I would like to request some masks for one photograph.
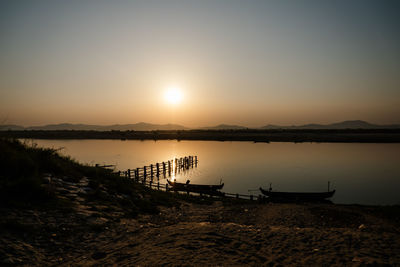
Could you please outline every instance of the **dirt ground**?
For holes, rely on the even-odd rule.
[[[227,204],[217,201],[210,205],[202,205],[183,202],[179,207],[168,208],[160,207],[160,213],[153,215],[141,215],[135,219],[121,218],[119,211],[111,211],[105,207],[89,208],[81,205],[77,213],[66,216],[58,211],[50,212],[29,211],[9,213],[2,218],[15,219],[23,219],[25,229],[15,229],[0,234],[0,265],[52,266],[89,266],[93,265],[136,266],[180,265],[191,266],[282,266],[290,265],[305,266],[319,266],[400,265],[400,233],[398,217],[380,207],[350,206],[327,204]]]

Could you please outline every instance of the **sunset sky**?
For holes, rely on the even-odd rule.
[[[176,123],[191,127],[214,125],[220,123],[237,124],[251,127],[272,124],[288,125],[310,123],[330,123],[345,120],[359,119],[380,124],[400,123],[400,1],[324,1],[320,0],[310,1],[236,1],[232,0],[190,1],[64,1],[51,0],[47,1],[0,1],[0,123],[29,126],[54,123],[119,124],[140,122],[159,123]]]

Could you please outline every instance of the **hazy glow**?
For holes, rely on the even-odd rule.
[[[166,89],[164,96],[165,100],[168,104],[175,105],[176,105],[182,102],[183,96],[182,90],[178,87],[170,87]]]

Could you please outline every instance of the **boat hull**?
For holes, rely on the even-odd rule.
[[[169,185],[171,186],[172,190],[177,191],[184,191],[202,193],[217,192],[217,190],[219,190],[223,188],[224,184],[223,182],[221,185],[210,185],[190,184],[173,182],[169,180],[167,180]]]
[[[315,201],[324,200],[333,196],[336,190],[324,192],[281,192],[265,190],[260,187],[260,191],[266,196],[272,199],[277,199],[296,200],[300,200]]]

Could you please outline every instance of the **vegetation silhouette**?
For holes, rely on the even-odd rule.
[[[55,139],[109,139],[132,140],[198,140],[221,141],[242,141],[265,142],[333,142],[356,143],[396,143],[400,142],[400,129],[270,129],[266,130],[248,129],[241,129],[237,130],[177,130],[155,131],[91,131],[57,130],[52,131],[36,130],[12,131],[0,131],[0,137],[15,138]]]

